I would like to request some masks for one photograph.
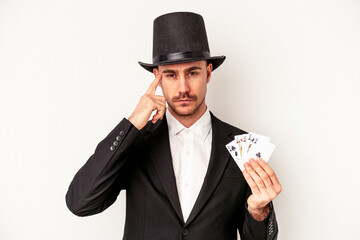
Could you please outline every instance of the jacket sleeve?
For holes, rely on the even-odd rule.
[[[278,227],[275,213],[272,201],[270,203],[270,212],[266,218],[262,221],[258,221],[254,219],[250,213],[247,208],[247,204],[246,203],[243,211],[244,213],[243,221],[239,224],[238,228],[240,236],[241,236],[241,240],[276,240],[278,235]],[[246,199],[251,194],[251,190],[249,189]]]
[[[86,216],[96,214],[101,212],[111,205],[116,199],[121,189],[126,189],[126,175],[129,171],[126,171],[127,161],[129,158],[132,147],[141,134],[139,130],[131,124],[128,120],[124,118],[97,146],[94,153],[75,175],[68,189],[66,196],[66,202],[67,206],[71,212],[78,216]]]

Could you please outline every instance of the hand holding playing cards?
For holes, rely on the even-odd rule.
[[[255,159],[251,158],[250,161],[244,164],[245,170],[242,172],[247,182],[251,189],[252,193],[249,197],[247,201],[249,211],[254,218],[259,221],[263,220],[267,216],[270,211],[269,203],[278,196],[282,189],[281,185],[275,173],[265,161],[260,158]]]
[[[270,138],[265,136],[254,133],[235,135],[234,140],[227,144],[226,147],[236,163],[243,172],[243,174],[247,182],[251,189],[252,193],[247,201],[249,211],[254,218],[259,221],[264,220],[270,211],[269,202],[277,197],[277,196],[281,191],[281,186],[274,172],[267,163],[275,147],[276,146],[269,142]]]
[[[151,84],[146,92],[141,98],[139,102],[134,111],[128,119],[136,128],[140,130],[145,126],[149,119],[149,118],[154,110],[158,110],[152,119],[152,123],[155,123],[158,119],[162,119],[166,109],[166,101],[164,96],[155,95],[156,89],[162,77],[162,73],[159,73]]]

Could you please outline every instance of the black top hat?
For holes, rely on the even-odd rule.
[[[225,61],[225,56],[210,57],[210,52],[208,44],[204,21],[201,15],[189,12],[175,12],[159,16],[154,20],[153,39],[153,63],[151,64],[140,62],[139,63],[142,67],[151,72],[152,72],[154,68],[160,65],[166,65],[178,63],[206,60],[213,65],[213,71]]]

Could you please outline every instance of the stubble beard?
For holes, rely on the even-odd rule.
[[[196,104],[193,108],[185,112],[182,112],[181,110],[176,107],[175,107],[173,103],[174,99],[171,100],[173,101],[167,101],[169,108],[177,115],[183,117],[190,117],[194,115],[199,110],[200,106],[204,103],[205,99],[205,95],[204,97],[200,103]],[[197,96],[195,96],[191,98],[195,101],[197,100]],[[181,106],[178,107],[181,108]]]

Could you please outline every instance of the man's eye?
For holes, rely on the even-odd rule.
[[[166,76],[170,78],[172,78],[176,76],[173,74],[167,74]]]
[[[189,74],[190,76],[194,76],[198,73],[196,72],[190,72]]]

